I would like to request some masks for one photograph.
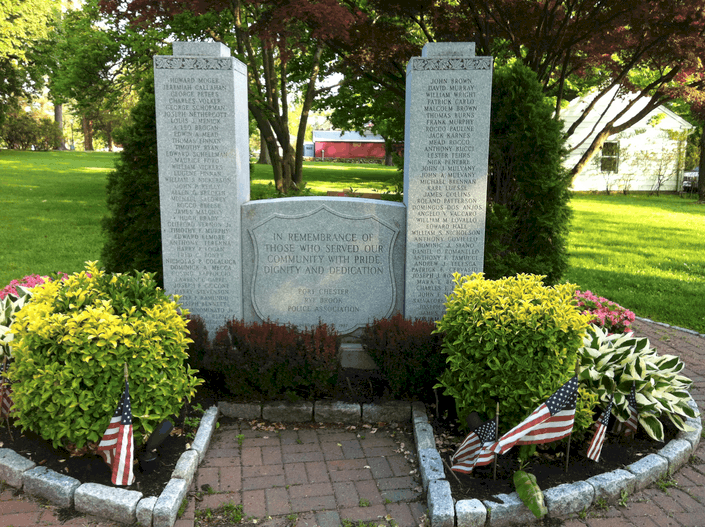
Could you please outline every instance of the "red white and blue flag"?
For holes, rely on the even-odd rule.
[[[112,483],[116,485],[131,485],[134,481],[133,464],[134,454],[133,441],[132,418],[129,391],[129,384],[125,380],[125,389],[120,402],[102,439],[98,446],[98,452],[112,469]]]
[[[469,474],[475,467],[490,464],[496,455],[492,452],[484,448],[488,446],[496,439],[496,425],[494,421],[488,421],[471,431],[455,453],[452,458],[452,470],[458,472]]]
[[[7,419],[13,406],[13,402],[11,396],[12,390],[10,381],[6,378],[5,373],[6,368],[9,369],[9,364],[4,363],[0,365],[0,419]]]
[[[597,462],[599,459],[604,442],[613,404],[614,396],[612,396],[606,410],[604,410],[597,422],[597,427],[588,448],[587,455],[588,458]]]
[[[576,375],[555,392],[546,402],[541,405],[527,418],[508,432],[503,435],[499,440],[488,448],[496,454],[504,454],[516,445],[549,443],[564,438],[571,434],[574,421],[578,387],[578,379]]]
[[[638,414],[636,398],[636,390],[635,383],[634,381],[630,393],[627,398],[628,402],[628,408],[630,412],[630,417],[624,423],[617,423],[617,427],[616,431],[625,435],[628,436],[636,433],[638,426]]]

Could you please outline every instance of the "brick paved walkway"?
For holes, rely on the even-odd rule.
[[[392,526],[392,520],[400,527],[417,526],[422,522],[426,506],[422,498],[412,456],[404,453],[414,451],[413,438],[406,437],[397,429],[385,427],[375,431],[359,427],[354,430],[329,426],[323,428],[267,427],[252,430],[252,424],[245,422],[229,422],[218,429],[204,461],[199,468],[186,510],[175,527],[194,527],[197,516],[217,515],[218,507],[229,503],[242,506],[244,514],[256,518],[258,527],[339,527],[344,519],[374,521],[374,525]],[[623,505],[611,504],[607,508],[592,507],[583,518],[564,519],[563,527],[705,527],[705,441],[698,449],[693,462],[681,469],[674,479],[676,485],[664,489],[654,486],[628,497]],[[692,394],[701,409],[705,408],[705,338],[646,322],[638,322],[635,326],[638,336],[646,336],[660,353],[679,355],[687,365],[683,372],[694,381]],[[75,525],[94,527],[114,527],[112,523],[85,516],[62,522],[56,507],[31,500],[6,487],[0,493],[0,527]]]
[[[251,422],[237,421],[220,427],[197,473],[195,495],[178,527],[191,527],[195,516],[203,515],[228,503],[242,504],[244,514],[260,519],[259,525],[339,527],[344,519],[355,521],[375,521],[375,525],[391,525],[385,518],[393,519],[400,526],[413,526],[421,524],[426,507],[413,456],[413,437],[390,425],[379,429],[368,427],[343,428],[329,425],[300,428],[290,425],[277,430],[274,426],[252,430]]]

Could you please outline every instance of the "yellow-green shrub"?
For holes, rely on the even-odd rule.
[[[445,333],[443,351],[446,355],[447,370],[441,375],[439,386],[445,388],[444,393],[454,398],[460,423],[464,423],[467,415],[476,410],[484,419],[494,417],[498,401],[500,405],[499,427],[501,434],[516,425],[575,374],[576,363],[589,318],[578,311],[574,297],[575,285],[565,284],[548,287],[543,285],[542,276],[522,274],[494,281],[485,279],[482,273],[461,277],[457,272],[454,276],[455,289],[447,298],[445,315],[437,324],[437,331]],[[587,426],[592,423],[591,408],[586,407],[596,401],[578,399],[576,425]]]
[[[165,418],[179,411],[185,398],[192,397],[200,381],[186,364],[188,339],[185,320],[178,310],[178,304],[167,297],[149,274],[107,274],[97,267],[97,262],[88,262],[85,271],[71,275],[64,281],[54,281],[34,288],[32,299],[17,313],[11,328],[15,336],[13,343],[14,362],[9,376],[13,383],[14,415],[22,428],[32,430],[55,445],[78,451],[87,446],[89,450],[100,440],[116,408],[124,388],[124,364],[128,365],[134,432],[137,443]]]

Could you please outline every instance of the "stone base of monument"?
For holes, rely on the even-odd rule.
[[[369,370],[377,369],[376,365],[372,359],[359,343],[344,343],[340,345],[341,365],[342,368],[349,368]]]

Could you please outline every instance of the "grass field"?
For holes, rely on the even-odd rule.
[[[566,279],[633,310],[637,315],[705,333],[705,206],[696,204],[694,199],[674,196],[575,195],[571,201],[574,214],[569,244],[570,266]]]
[[[0,150],[0,239],[2,243],[0,254],[0,288],[11,280],[30,274],[47,274],[53,271],[71,272],[83,269],[83,261],[98,259],[103,243],[100,221],[106,212],[105,194],[106,176],[114,166],[115,154],[92,152],[28,152]]]
[[[576,195],[571,202],[575,215],[569,240],[570,266],[566,279],[635,311],[637,315],[705,332],[705,206],[696,205],[693,199],[668,196]],[[19,152],[0,150],[0,239],[3,249],[0,253],[0,287],[27,274],[81,270],[84,261],[99,259],[103,242],[100,221],[105,214],[105,177],[112,168],[116,155],[106,153],[53,152]],[[358,192],[382,192],[393,185],[396,169],[377,165],[348,165],[324,163],[306,163],[305,179],[312,194],[324,194],[328,190],[352,189]],[[271,167],[256,165],[252,178],[252,198],[274,195],[271,186]]]
[[[326,195],[326,191],[336,191],[351,190],[362,193],[378,193],[382,194],[388,191],[393,191],[397,168],[372,164],[349,164],[314,162],[306,162],[304,166],[304,180],[310,195]],[[276,193],[273,184],[273,172],[271,166],[263,165],[255,165],[251,178],[251,199],[259,199],[265,197],[275,197]]]

